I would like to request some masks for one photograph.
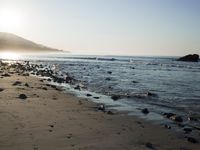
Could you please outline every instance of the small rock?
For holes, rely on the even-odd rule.
[[[111,80],[111,78],[107,78],[104,80],[109,81]]]
[[[106,105],[102,104],[98,106],[98,110],[105,111],[105,106]]]
[[[192,129],[190,128],[184,128],[183,130],[187,133],[192,132]]]
[[[43,90],[47,90],[47,88],[46,87],[42,87]]]
[[[171,116],[170,119],[177,122],[183,122],[183,120],[181,116]]]
[[[24,86],[29,87],[29,84],[27,83],[24,84],[26,85]]]
[[[141,113],[148,114],[149,112],[150,111],[146,108],[145,108],[141,110],[143,112]]]
[[[151,149],[155,150],[153,149],[155,149],[152,143],[148,142],[144,145],[148,148]]]
[[[170,129],[171,129],[171,126],[167,125],[164,125],[165,128]]]
[[[112,74],[112,72],[110,71],[106,72],[109,74]]]
[[[87,97],[91,97],[93,95],[89,94],[86,94]]]
[[[116,101],[122,97],[119,95],[114,95],[110,97],[115,101]]]
[[[100,99],[100,97],[92,97],[95,99]]]
[[[19,81],[15,81],[17,82],[13,83],[13,86],[17,86],[23,83]]]
[[[115,115],[114,114],[112,111],[108,111],[107,114],[111,115]]]
[[[195,138],[191,137],[187,137],[188,142],[194,143],[198,143],[198,142]]]
[[[169,118],[173,116],[175,116],[175,114],[173,113],[164,113],[163,115],[167,118]]]
[[[0,88],[0,92],[4,91],[4,89],[2,88]]]
[[[27,96],[24,94],[20,94],[19,97],[21,99],[27,99]]]
[[[9,77],[11,76],[7,73],[2,74],[1,76],[5,77]]]

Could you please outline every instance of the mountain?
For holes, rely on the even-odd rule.
[[[14,34],[10,33],[0,32],[0,51],[5,51],[7,50],[15,52],[61,52],[61,50],[56,49],[41,45],[42,44],[38,44],[31,41],[23,38]]]

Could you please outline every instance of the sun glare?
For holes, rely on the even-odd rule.
[[[1,54],[0,52],[0,57],[1,59],[12,60],[18,60],[20,57],[20,55],[16,53],[10,52],[2,52]]]
[[[0,29],[5,32],[13,32],[11,31],[15,30],[20,27],[22,19],[21,16],[20,12],[14,9],[4,9],[0,10]]]

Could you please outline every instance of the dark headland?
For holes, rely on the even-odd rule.
[[[178,61],[182,61],[193,62],[198,62],[199,60],[199,55],[197,54],[190,54],[179,58]]]
[[[25,53],[34,52],[62,52],[62,50],[57,49],[46,46],[39,44],[36,43],[21,37],[11,33],[1,32],[0,33],[0,52],[10,50],[8,51],[12,50],[12,52],[27,52]]]

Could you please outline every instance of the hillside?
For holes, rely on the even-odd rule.
[[[31,41],[18,36],[14,34],[8,33],[0,32],[0,51],[10,50],[14,52],[43,52],[56,51],[54,52],[58,51],[59,52],[60,50],[52,48],[35,43]]]

